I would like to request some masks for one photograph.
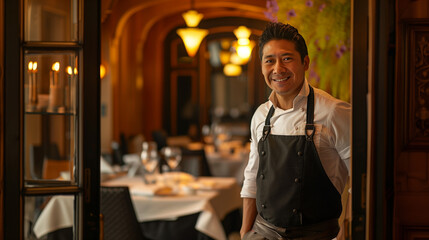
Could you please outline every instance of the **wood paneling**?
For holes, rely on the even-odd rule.
[[[429,183],[429,83],[428,79],[429,73],[429,6],[427,1],[421,0],[410,1],[406,0],[398,0],[396,9],[397,35],[396,51],[397,55],[396,63],[398,67],[395,71],[396,77],[395,107],[396,111],[395,116],[395,157],[395,169],[394,174],[395,182],[394,231],[394,239],[417,240],[429,239]]]
[[[3,72],[4,66],[4,50],[3,52],[4,46],[4,24],[3,17],[1,17],[0,20],[0,78],[0,233],[4,233],[3,226],[4,226],[3,221],[4,217],[3,216],[4,210],[3,212],[4,194],[4,173],[3,175],[4,170],[3,165],[4,167],[4,148],[3,150],[4,142],[4,126],[3,122],[4,110],[4,101],[3,103],[4,95],[4,76]],[[4,5],[3,7],[4,1],[0,0],[0,16],[3,16],[4,16],[4,11],[3,13]],[[3,240],[3,234],[0,234],[0,240]]]

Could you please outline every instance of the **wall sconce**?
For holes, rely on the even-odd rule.
[[[244,26],[240,26],[233,31],[238,40],[233,43],[233,45],[236,50],[238,56],[242,59],[245,64],[249,61],[255,42],[250,40],[249,39],[249,38],[251,34],[251,30]]]
[[[100,79],[103,79],[105,77],[106,73],[106,69],[104,65],[102,63],[100,66]]]
[[[203,15],[194,10],[190,10],[182,14],[182,16],[186,22],[187,28],[181,28],[176,31],[178,35],[182,38],[187,52],[190,57],[194,57],[197,52],[200,45],[204,37],[208,34],[208,30],[196,28],[203,17]],[[191,9],[193,4],[191,3]]]

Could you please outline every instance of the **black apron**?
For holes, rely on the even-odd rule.
[[[257,175],[257,195],[256,199],[257,209],[260,216],[269,223],[275,226],[283,228],[303,227],[317,224],[334,219],[338,219],[342,210],[341,199],[341,195],[336,189],[325,172],[318,155],[313,139],[315,128],[313,124],[314,112],[314,94],[313,89],[310,85],[310,92],[307,99],[307,115],[305,135],[290,136],[270,134],[271,127],[270,120],[274,112],[274,107],[271,108],[267,116],[263,131],[263,135],[258,144],[259,159],[259,167]]]

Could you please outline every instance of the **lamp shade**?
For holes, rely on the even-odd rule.
[[[197,52],[203,38],[208,34],[208,30],[204,29],[194,28],[182,28],[177,30],[177,34],[181,37],[184,43],[187,52],[190,57],[194,57]]]
[[[251,34],[251,30],[244,26],[240,26],[233,31],[235,35],[238,38],[236,39],[240,39],[244,38],[247,39],[249,38]]]
[[[203,17],[203,14],[196,12],[198,11],[192,10],[190,10],[182,14],[182,18],[183,17],[185,21],[187,26],[190,27],[197,27],[199,23]]]
[[[248,41],[250,42],[246,45],[243,45],[239,44],[235,47],[236,49],[237,55],[241,58],[246,62],[249,61],[250,56],[252,52],[253,48],[255,44],[254,41]]]

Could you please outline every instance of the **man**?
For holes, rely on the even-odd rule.
[[[292,25],[280,23],[270,23],[264,31],[259,42],[262,71],[266,83],[272,90],[269,100],[256,110],[251,123],[251,151],[249,161],[244,173],[245,179],[241,193],[243,200],[243,222],[240,234],[243,239],[315,239],[322,240],[335,238],[339,232],[338,219],[342,210],[341,197],[348,175],[348,168],[350,156],[350,119],[351,109],[350,104],[336,99],[322,90],[311,87],[305,77],[310,61],[305,40]]]

